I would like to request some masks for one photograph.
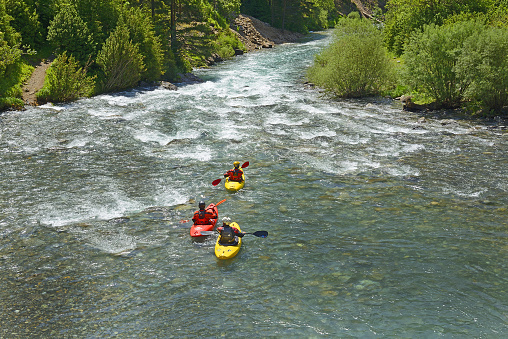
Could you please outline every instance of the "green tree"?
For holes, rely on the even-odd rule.
[[[464,42],[464,47],[456,65],[455,70],[459,78],[465,79],[470,85],[466,90],[464,94],[465,98],[481,108],[485,112],[492,112],[496,113],[502,110],[504,106],[508,106],[508,28],[487,27],[483,30],[475,32]]]
[[[98,52],[94,49],[100,48],[111,32],[117,25],[120,10],[127,1],[117,0],[67,0],[75,7],[80,17],[86,24],[88,33],[91,37],[91,39],[95,53]]]
[[[310,81],[324,88],[330,93],[339,97],[360,97],[378,94],[391,80],[391,62],[384,47],[381,32],[367,19],[352,16],[340,21],[334,32],[334,39],[330,46],[316,56],[314,63],[308,70],[308,76]]]
[[[494,0],[457,0],[453,1],[445,0],[390,0],[387,4],[387,9],[384,32],[384,38],[389,50],[400,56],[403,52],[404,46],[409,40],[412,33],[416,31],[421,30],[424,25],[434,24],[439,26],[443,24],[448,17],[462,13],[486,13],[492,8]]]
[[[6,0],[6,7],[9,13],[14,19],[11,23],[11,25],[15,30],[21,34],[22,40],[22,45],[34,48],[42,44],[43,40],[42,35],[42,27],[41,27],[35,5],[29,6],[26,1],[20,0]],[[28,1],[30,4],[32,1]]]
[[[145,67],[143,63],[143,56],[140,54],[138,46],[130,40],[128,28],[124,24],[116,26],[116,28],[107,39],[97,57],[97,63],[101,68],[105,76],[102,86],[102,90],[106,92],[127,89],[135,86],[141,78],[141,74],[145,71]]]
[[[141,75],[141,79],[151,81],[156,80],[161,76],[163,64],[164,55],[161,42],[159,37],[155,35],[152,22],[151,23],[150,17],[145,14],[138,8],[130,8],[124,7],[122,13],[119,25],[125,24],[129,31],[129,36],[132,43],[138,45],[140,54],[143,56],[145,66],[145,70]]]
[[[413,34],[406,46],[403,56],[405,64],[405,81],[412,88],[427,94],[439,105],[446,108],[458,107],[462,101],[465,92],[471,83],[472,79],[458,76],[455,70],[455,66],[464,53],[463,46],[465,41],[476,32],[481,32],[485,26],[477,21],[457,22],[449,25],[437,26],[433,24],[425,26],[423,32]]]
[[[72,55],[68,57],[65,51],[55,59],[52,63],[46,74],[43,88],[36,94],[39,101],[65,102],[75,100],[81,97],[88,97],[92,95],[94,90],[94,81],[95,77],[91,77],[87,76],[87,67],[81,67]]]
[[[56,47],[57,51],[62,52],[66,51],[73,56],[83,64],[85,64],[93,54],[94,49],[92,36],[89,33],[87,25],[79,15],[74,5],[64,5],[55,17],[51,22],[48,32],[48,40]]]
[[[3,76],[7,68],[17,62],[21,55],[20,45],[21,37],[10,24],[12,17],[7,14],[5,0],[0,0],[0,75]]]

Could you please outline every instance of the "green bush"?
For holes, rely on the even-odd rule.
[[[415,31],[419,31],[426,25],[434,24],[440,26],[451,16],[461,13],[465,14],[470,13],[487,13],[491,8],[496,6],[492,0],[466,0],[444,1],[414,0],[392,0],[387,3],[387,9],[385,22],[384,35],[385,42],[389,50],[399,56],[403,53],[405,45]]]
[[[48,29],[48,39],[55,47],[60,52],[68,51],[67,52],[81,62],[83,65],[88,61],[94,50],[93,41],[86,24],[79,15],[76,9],[73,5],[64,5],[52,21]]]
[[[314,63],[309,69],[307,74],[310,81],[323,88],[332,94],[339,97],[360,97],[378,94],[390,81],[392,72],[391,61],[387,54],[383,44],[381,33],[369,20],[351,17],[340,21],[335,30],[334,39],[330,46],[316,56]]]
[[[22,99],[18,98],[11,97],[7,97],[5,98],[0,98],[0,111],[1,111],[9,109],[21,109],[24,107],[24,103]]]
[[[221,32],[216,40],[212,42],[213,46],[213,50],[222,58],[225,59],[233,57],[235,54],[235,49],[240,49],[245,50],[244,46],[234,34],[228,31],[224,32]]]
[[[465,99],[468,100],[485,112],[498,112],[508,105],[508,28],[504,28],[488,27],[471,35],[464,43],[463,50],[457,62],[455,69],[457,76],[470,84],[464,94]]]
[[[28,5],[26,0],[6,0],[6,8],[8,12],[14,19],[11,23],[11,25],[15,30],[21,34],[22,38],[21,44],[34,48],[39,46],[43,43],[42,30],[38,15],[35,9],[35,4],[32,8]]]
[[[0,77],[3,78],[4,74],[9,66],[15,64],[19,59],[22,53],[20,49],[20,45],[21,37],[19,33],[14,30],[10,24],[12,17],[7,14],[6,9],[5,2],[0,0]]]
[[[97,63],[101,68],[104,74],[102,86],[102,90],[106,92],[121,90],[133,87],[140,81],[142,72],[146,71],[143,61],[143,56],[140,54],[138,45],[133,43],[129,37],[129,29],[124,25],[118,25],[105,42],[97,57]]]
[[[123,7],[123,12],[118,25],[125,23],[129,31],[129,36],[133,44],[137,44],[139,48],[139,52],[144,58],[145,69],[141,75],[141,80],[153,81],[159,79],[163,71],[163,63],[164,55],[161,42],[159,37],[155,35],[154,29],[150,17],[144,14],[140,9]]]
[[[93,94],[94,86],[94,77],[90,77],[86,75],[86,67],[81,67],[72,55],[68,57],[65,52],[55,59],[48,70],[46,76],[44,83],[43,88],[36,93],[38,101],[45,102],[49,101],[54,102],[66,102],[75,100],[81,97],[88,97]]]
[[[423,32],[413,34],[406,47],[403,56],[405,63],[404,82],[414,90],[428,94],[440,107],[449,108],[459,107],[464,98],[465,93],[471,83],[472,79],[461,76],[456,73],[456,65],[459,59],[464,56],[463,46],[465,41],[474,34],[480,34],[487,27],[474,19],[442,26],[430,25],[425,26]]]

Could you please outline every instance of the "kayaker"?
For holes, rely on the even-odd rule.
[[[229,177],[229,180],[232,181],[242,182],[243,181],[242,174],[243,176],[243,171],[240,167],[240,163],[239,161],[235,161],[234,164],[234,168],[228,171],[224,174],[224,178]]]
[[[217,231],[220,235],[219,243],[222,245],[236,245],[238,241],[236,237],[242,237],[247,233],[243,232],[240,232],[237,228],[233,227],[230,226],[231,222],[231,220],[229,217],[225,217],[221,220],[223,221],[223,226],[217,228]]]
[[[200,201],[198,207],[199,205],[199,209],[195,212],[193,217],[192,220],[196,225],[204,225],[213,223],[209,220],[211,219],[216,219],[219,217],[218,216],[213,209],[213,204],[209,205],[209,208],[205,209],[205,203],[204,201]]]

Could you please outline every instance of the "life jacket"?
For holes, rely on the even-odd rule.
[[[229,176],[229,180],[233,181],[237,181],[239,182],[243,180],[242,178],[243,172],[242,170],[238,168],[235,168],[228,171],[227,174]]]
[[[209,209],[207,210],[199,210],[194,213],[194,217],[193,218],[194,224],[199,225],[211,224],[210,218],[211,219],[217,218],[217,217],[213,212],[213,211]]]
[[[220,234],[221,237],[219,242],[227,244],[234,243],[236,240],[236,236],[235,232],[232,227],[223,227]]]

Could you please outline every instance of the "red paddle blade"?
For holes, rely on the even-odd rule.
[[[223,179],[217,179],[213,181],[212,184],[214,186],[218,185],[221,181]]]
[[[249,166],[249,161],[246,162],[240,167],[245,168]]]

